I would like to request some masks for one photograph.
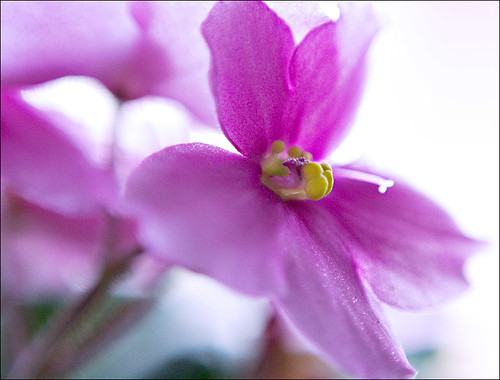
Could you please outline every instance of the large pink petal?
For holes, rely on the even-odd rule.
[[[259,158],[274,140],[281,138],[283,108],[288,96],[288,64],[294,48],[294,44],[290,28],[262,2],[222,2],[215,5],[208,17],[202,25],[202,32],[207,41],[212,54],[212,63],[211,78],[220,124],[226,136],[241,153],[253,159]]]
[[[300,146],[303,150],[311,152],[317,160],[325,156],[340,143],[348,130],[360,100],[365,74],[365,60],[367,51],[378,27],[369,4],[342,4],[340,17],[335,23],[328,22],[312,30],[298,46],[293,56],[290,67],[290,79],[295,88],[287,107],[286,116],[287,140]]]
[[[277,309],[339,369],[351,376],[367,378],[408,378],[413,376],[415,372],[408,363],[400,344],[390,331],[379,308],[379,304],[368,290],[364,288],[356,270],[356,265],[351,259],[348,238],[327,212],[317,203],[305,202],[290,203],[287,222],[287,240],[283,243],[286,248],[286,263],[285,272],[288,285],[288,292],[274,301]]]
[[[70,123],[68,119],[50,117],[27,104],[16,94],[3,90],[1,102],[1,167],[3,184],[40,205],[65,213],[81,213],[92,212],[104,206],[112,207],[118,195],[117,184],[111,170],[98,167],[60,129],[55,127],[58,122]]]
[[[463,235],[446,212],[436,204],[410,187],[398,181],[383,194],[379,193],[376,185],[367,182],[336,176],[334,167],[335,184],[331,194],[322,201],[332,217],[341,223],[356,248],[353,253],[361,274],[368,282],[377,296],[384,302],[401,308],[416,309],[435,305],[462,292],[468,286],[463,274],[464,262],[481,244]]]
[[[261,170],[259,165],[246,158],[219,148],[203,144],[185,144],[167,148],[147,158],[131,175],[127,184],[125,198],[127,210],[138,219],[141,239],[147,248],[171,261],[211,276],[241,291],[256,295],[267,294],[279,284],[277,234],[280,228],[281,216],[280,199],[260,182]]]

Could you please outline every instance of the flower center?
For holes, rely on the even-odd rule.
[[[333,176],[331,166],[325,163],[312,162],[312,156],[309,152],[305,152],[296,146],[291,146],[285,153],[285,145],[283,141],[279,140],[272,142],[270,152],[261,159],[262,175],[261,182],[285,200],[319,200],[327,195],[331,192],[333,185]]]

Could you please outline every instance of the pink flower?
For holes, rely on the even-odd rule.
[[[121,215],[117,207],[120,199],[120,185],[116,171],[122,164],[101,163],[93,153],[99,149],[95,141],[79,138],[70,131],[77,131],[84,135],[85,126],[79,125],[61,113],[54,111],[43,112],[24,101],[18,92],[2,88],[1,107],[2,231],[2,294],[9,298],[29,300],[80,293],[88,289],[98,278],[103,268],[108,264],[139,249],[134,221]],[[137,259],[126,288],[127,293],[147,290],[166,268],[165,262],[159,263],[157,259],[145,253]]]
[[[464,262],[477,246],[477,242],[464,236],[449,217],[439,206],[402,183],[395,184],[369,169],[355,166],[334,167],[315,161],[323,159],[341,142],[349,127],[361,95],[366,53],[378,26],[367,4],[342,4],[339,21],[325,23],[311,30],[296,47],[288,25],[261,2],[228,2],[216,4],[201,28],[212,54],[211,83],[223,132],[241,155],[200,143],[169,147],[147,158],[129,177],[125,197],[127,210],[138,218],[141,242],[165,258],[212,277],[244,293],[268,297],[280,315],[290,322],[336,366],[351,376],[407,378],[416,374],[384,318],[379,302],[406,309],[429,307],[458,294],[467,286],[462,270]]]

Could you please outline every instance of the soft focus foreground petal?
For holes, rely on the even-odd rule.
[[[82,151],[55,124],[60,123],[71,123],[68,119],[50,116],[41,112],[24,102],[17,94],[3,90],[1,101],[1,168],[3,184],[8,186],[23,196],[40,205],[64,213],[90,213],[104,206],[112,207],[118,195],[118,189],[112,171],[95,166]]]
[[[285,270],[288,288],[288,292],[275,300],[275,304],[280,312],[338,368],[350,376],[369,378],[410,378],[416,373],[409,364],[399,343],[388,328],[384,320],[377,301],[362,285],[350,256],[350,246],[340,226],[317,203],[307,202],[294,202],[289,205],[287,224],[286,259]]]
[[[281,210],[280,199],[260,182],[261,169],[259,165],[237,154],[231,153],[219,148],[203,144],[185,144],[167,148],[147,158],[131,175],[127,184],[125,196],[125,206],[138,220],[141,242],[150,250],[171,261],[208,275],[250,295],[267,294],[279,284],[277,237],[281,221]]]
[[[336,175],[334,167],[335,183],[331,194],[322,201],[324,206],[349,234],[349,239],[356,247],[354,259],[359,266],[360,275],[366,279],[377,296],[383,301],[394,306],[410,309],[416,309],[433,306],[462,292],[468,286],[463,274],[463,267],[466,259],[483,244],[463,235],[447,213],[431,200],[399,181],[384,194],[379,193],[377,186],[371,183],[346,178]]]
[[[102,217],[98,214],[74,217],[64,216],[41,208],[18,198],[7,196],[2,192],[2,219],[1,228],[2,236],[1,243],[2,295],[23,300],[34,300],[59,296],[88,289],[98,277],[100,268],[99,263],[100,243],[104,226]]]
[[[325,156],[341,142],[348,130],[360,100],[365,76],[365,59],[370,44],[378,28],[378,24],[373,14],[370,4],[362,3],[350,3],[341,5],[339,18],[335,23],[328,22],[311,31],[298,46],[293,56],[290,66],[290,77],[294,90],[287,106],[285,117],[286,130],[288,134],[286,140],[299,146],[304,150],[312,153],[315,160]]]
[[[287,67],[294,48],[294,44],[290,28],[262,2],[225,2],[216,4],[202,25],[202,32],[212,53],[212,66],[210,77],[220,123],[223,131],[227,137],[241,153],[253,159],[259,159],[273,141],[281,138],[283,108],[288,95],[288,78]]]

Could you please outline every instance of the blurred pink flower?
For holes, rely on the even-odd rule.
[[[1,107],[2,235],[2,294],[7,297],[22,300],[34,300],[83,292],[95,283],[104,267],[115,260],[119,260],[139,248],[134,220],[123,217],[117,208],[120,197],[120,185],[115,171],[117,166],[104,165],[93,159],[91,152],[98,149],[94,141],[79,141],[68,132],[73,128],[82,132],[82,127],[58,112],[43,112],[24,101],[19,92],[2,88]],[[132,275],[125,290],[128,294],[146,291],[166,269],[168,265],[144,253],[133,265]]]
[[[30,85],[69,75],[82,75],[97,78],[119,98],[126,100],[148,95],[165,96],[179,101],[201,120],[210,125],[215,125],[215,115],[213,103],[206,79],[208,70],[209,54],[198,28],[213,3],[209,2],[47,2],[2,2],[1,23],[2,42],[1,71],[2,86]]]
[[[262,2],[229,2],[216,4],[201,27],[212,54],[211,82],[222,130],[241,155],[201,143],[170,146],[148,158],[129,176],[125,196],[125,207],[137,219],[141,242],[165,258],[212,277],[247,294],[269,297],[277,311],[317,347],[335,366],[351,376],[407,378],[416,374],[383,316],[380,301],[401,308],[416,309],[430,306],[456,295],[468,285],[461,271],[464,263],[478,243],[464,236],[445,212],[429,199],[400,182],[385,192],[393,183],[370,170],[356,165],[337,167],[311,162],[325,157],[341,142],[349,127],[361,95],[366,53],[378,27],[369,4],[342,4],[339,20],[314,27],[296,47],[289,26]]]

